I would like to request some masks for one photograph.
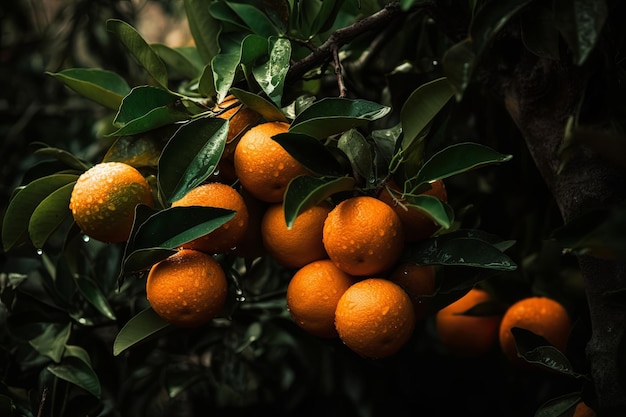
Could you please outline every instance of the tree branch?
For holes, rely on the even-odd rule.
[[[376,13],[361,20],[351,25],[336,31],[321,45],[307,56],[291,65],[286,78],[286,82],[292,82],[303,77],[306,72],[314,68],[319,66],[332,59],[333,55],[333,51],[337,50],[361,34],[383,27],[403,13],[400,3],[396,1],[387,5],[382,9]]]

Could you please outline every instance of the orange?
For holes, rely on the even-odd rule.
[[[220,264],[208,254],[190,249],[184,249],[152,266],[146,282],[146,288],[147,300],[154,311],[166,321],[178,327],[197,327],[205,324],[218,315],[225,304],[228,290],[225,274]]]
[[[180,199],[172,203],[172,207],[189,206],[195,206],[214,207],[232,210],[236,212],[234,217],[213,231],[205,235],[183,245],[183,248],[195,249],[208,253],[224,253],[229,251],[237,245],[243,237],[248,226],[248,211],[242,196],[234,189],[228,185],[220,183],[208,183],[199,186],[191,190],[184,196]]]
[[[139,171],[128,164],[117,162],[107,162],[98,164],[81,174],[72,190],[69,207],[75,221],[84,234],[92,238],[109,243],[127,241],[132,230],[136,206],[141,203],[152,207],[154,203],[152,190],[147,181]]]
[[[427,238],[431,236],[439,230],[439,225],[417,208],[407,206],[408,202],[402,195],[399,187],[392,181],[388,181],[385,187],[382,188],[377,197],[393,208],[400,218],[402,222],[405,232],[405,240],[408,242],[416,242]],[[431,188],[423,192],[421,195],[429,195],[437,198],[443,202],[447,202],[447,192],[443,180],[436,180],[429,184]]]
[[[428,298],[434,294],[435,290],[435,269],[433,265],[419,265],[411,263],[400,263],[391,273],[389,279],[402,287],[409,295],[413,303],[417,321],[425,319],[428,311]]]
[[[414,330],[416,321],[412,303],[406,292],[398,285],[386,279],[378,278],[367,278],[354,284],[344,292],[337,304],[335,315],[335,325],[340,338],[345,345],[362,357],[373,358],[381,358],[388,357],[398,352],[410,339]]]
[[[476,357],[491,351],[497,345],[499,324],[501,319],[501,315],[476,316],[464,315],[463,313],[480,304],[492,300],[488,292],[478,288],[472,288],[468,293],[437,312],[436,317],[436,329],[439,339],[444,347],[453,355],[461,357]]]
[[[289,283],[286,296],[288,310],[297,325],[312,335],[323,338],[332,338],[338,335],[334,324],[336,307],[341,296],[354,282],[353,278],[339,269],[329,259],[323,259],[306,264],[294,274]]]
[[[232,252],[234,255],[250,259],[260,257],[266,253],[262,238],[261,224],[264,214],[268,207],[268,203],[263,202],[254,197],[242,187],[239,191],[248,210],[248,226],[242,238]]]
[[[572,417],[596,417],[597,413],[584,402],[582,401],[577,404]]]
[[[548,342],[561,351],[565,351],[571,328],[571,321],[567,311],[562,304],[548,297],[532,296],[520,300],[510,306],[503,316],[499,331],[499,339],[502,350],[506,357],[513,363],[525,366],[526,362],[518,356],[514,337],[510,328],[517,327],[525,329],[545,338]]]
[[[392,208],[378,199],[368,196],[355,196],[342,201],[329,213],[324,223],[323,232],[323,240],[324,246],[330,258],[339,268],[352,275],[357,276],[375,275],[387,270],[393,266],[399,258],[404,248],[404,236],[401,221]]]
[[[265,122],[253,127],[243,134],[235,149],[234,156],[234,164],[235,172],[241,183],[250,193],[260,200],[274,203],[281,202],[286,189],[290,181],[297,176],[309,173],[309,171],[295,159],[281,146],[271,138],[278,134],[288,132],[289,124],[282,122]]]
[[[328,257],[322,241],[322,235],[324,222],[332,207],[329,203],[324,203],[313,206],[300,213],[296,218],[291,228],[288,228],[285,219],[283,205],[279,203],[275,203],[268,208],[262,219],[261,230],[263,243],[268,253],[275,258],[278,263],[288,268],[299,268],[313,261]]]

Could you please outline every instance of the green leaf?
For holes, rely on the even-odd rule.
[[[28,241],[28,229],[31,215],[40,203],[54,191],[70,183],[74,182],[78,179],[78,175],[64,174],[54,174],[33,181],[17,192],[10,201],[7,209],[4,215],[2,231],[2,238],[4,251],[8,251],[17,244]]]
[[[283,204],[286,224],[290,228],[299,214],[309,208],[318,204],[338,192],[354,190],[355,180],[351,177],[337,177],[321,178],[304,175],[301,175],[293,179],[289,184],[285,192]]]
[[[376,179],[373,176],[373,166],[372,162],[373,156],[372,148],[362,134],[356,129],[350,129],[341,136],[338,141],[337,144],[338,149],[345,153],[355,173],[368,181]]]
[[[477,54],[474,49],[474,45],[471,39],[466,39],[457,43],[444,52],[442,59],[442,64],[445,76],[454,88],[457,101],[461,100],[465,91],[473,79],[474,71],[477,64],[478,58]]]
[[[193,120],[181,126],[172,137],[163,150],[158,165],[158,178],[159,188],[166,200],[170,203],[183,197],[188,191],[204,182],[214,171],[218,164],[225,147],[229,124],[227,119],[204,117]]]
[[[168,88],[168,74],[165,64],[156,53],[133,27],[126,22],[116,19],[109,19],[107,22],[107,30],[115,34],[135,59],[139,62],[159,85],[166,89]]]
[[[241,3],[229,2],[225,2],[237,15],[252,32],[263,37],[267,38],[271,36],[280,34],[275,26],[274,26],[272,21],[255,5]]]
[[[293,133],[301,133],[321,139],[327,138],[332,135],[342,133],[350,129],[366,125],[370,122],[381,118],[389,114],[390,108],[370,101],[358,99],[332,98],[326,97],[314,103],[299,114],[291,124],[289,131]]]
[[[48,239],[60,226],[63,222],[73,217],[69,208],[70,197],[76,182],[72,182],[59,188],[43,199],[33,212],[30,218],[28,226],[28,232],[33,245],[37,248],[42,248]]]
[[[261,65],[254,66],[252,70],[255,79],[261,88],[273,102],[277,106],[281,107],[284,84],[286,76],[290,66],[291,52],[291,44],[289,40],[281,38],[277,39],[273,38],[270,41],[269,59]]]
[[[122,275],[129,272],[135,272],[147,269],[153,264],[170,255],[171,251],[192,240],[210,233],[234,217],[235,211],[212,207],[189,206],[191,207],[172,207],[158,211],[141,223],[133,233],[125,249],[124,261]]]
[[[402,149],[408,149],[417,138],[423,138],[422,132],[427,129],[435,117],[454,95],[454,90],[447,78],[440,78],[424,84],[420,86],[411,94],[402,107],[401,116],[402,129],[404,134],[401,145]]]
[[[575,392],[557,397],[549,400],[540,406],[540,408],[535,413],[534,417],[574,417],[574,411],[578,403],[582,401],[581,393]]]
[[[41,156],[47,156],[55,159],[63,163],[70,168],[81,172],[87,170],[92,166],[89,164],[84,162],[80,159],[71,153],[65,150],[49,146],[42,142],[33,142],[32,145],[41,146],[41,147],[35,150],[34,154]]]
[[[116,139],[113,144],[109,146],[107,152],[101,162],[113,162],[111,161],[122,162],[137,167],[153,167],[158,165],[158,160],[162,151],[162,147],[160,140],[148,134],[139,137],[131,136],[122,136]]]
[[[317,34],[331,29],[338,14],[345,0],[326,0],[321,2],[321,6],[310,27],[310,34],[313,36]]]
[[[475,143],[467,142],[451,145],[436,153],[429,159],[423,165],[414,179],[409,180],[410,184],[409,191],[413,192],[418,189],[421,185],[438,179],[442,179],[490,164],[506,162],[510,160],[513,156],[502,154],[486,146]]]
[[[199,93],[205,97],[212,97],[216,94],[215,83],[211,64],[207,64],[204,68],[200,77],[198,84],[198,89]]]
[[[410,249],[409,259],[419,264],[443,265],[452,266],[463,266],[487,269],[501,271],[514,271],[518,266],[505,254],[501,250],[489,243],[481,239],[466,237],[447,237],[443,235],[418,244]]]
[[[259,113],[264,120],[269,122],[273,121],[288,122],[288,120],[280,108],[273,103],[258,95],[238,88],[230,88],[230,93],[234,95],[239,101],[251,109]]]
[[[64,358],[62,362],[58,364],[52,364],[47,367],[48,371],[57,377],[73,384],[85,390],[97,398],[100,398],[101,394],[101,386],[97,375],[89,363],[84,362],[81,358],[69,356]]]
[[[412,207],[419,210],[425,214],[438,224],[445,229],[449,229],[451,226],[454,219],[451,216],[452,210],[447,208],[445,203],[435,197],[428,195],[417,195],[413,196],[406,196],[408,202],[407,207]]]
[[[131,318],[124,326],[116,336],[113,346],[113,352],[114,356],[119,356],[122,352],[139,343],[148,341],[173,327],[164,320],[153,310],[149,307]]]
[[[170,69],[187,78],[188,79],[192,80],[200,76],[202,73],[204,66],[201,62],[194,58],[190,51],[198,52],[195,48],[172,48],[163,44],[150,44],[151,47]]]
[[[65,350],[65,346],[70,336],[71,330],[71,323],[49,323],[46,326],[44,331],[38,336],[30,340],[29,343],[37,352],[49,358],[58,364],[61,360]]]
[[[551,4],[538,3],[534,3],[522,14],[521,25],[522,41],[528,50],[540,57],[555,60],[559,59],[559,32],[556,26],[554,15],[554,11]]]
[[[149,86],[140,86],[132,89],[130,93],[125,97],[115,118],[113,124],[120,127],[117,131],[113,132],[109,136],[133,135],[169,125],[175,122],[189,119],[190,115],[179,106],[177,105],[179,98],[167,91],[157,87]]]
[[[555,347],[550,344],[545,338],[529,330],[518,327],[512,327],[510,330],[514,337],[518,353],[523,359],[532,364],[541,366],[562,374],[575,377],[581,377],[582,375],[575,372],[570,362],[566,356]]]
[[[111,320],[116,320],[115,314],[110,304],[100,288],[94,281],[89,278],[81,276],[75,276],[74,278],[76,285],[83,297],[103,315]]]
[[[319,139],[300,133],[285,132],[276,135],[271,138],[282,146],[288,153],[305,167],[316,174],[331,176],[338,176],[343,174],[341,165],[327,147],[322,144]]]
[[[228,51],[223,51],[214,58],[211,63],[217,96],[217,101],[220,102],[227,96],[229,91],[235,80],[236,73],[240,65],[247,67],[252,67],[257,59],[267,55],[268,51],[268,39],[253,34],[247,36],[238,44],[231,46]]]
[[[117,74],[111,71],[94,68],[75,68],[64,70],[58,73],[46,72],[46,74],[50,75],[62,82],[68,87],[83,96],[110,109],[115,110],[119,107],[124,96],[130,92],[130,88],[125,80]]]
[[[555,0],[553,5],[555,16],[556,24],[562,36],[572,52],[575,65],[582,65],[593,50],[601,36],[603,27],[608,15],[608,8],[605,0]]]
[[[184,0],[186,14],[191,32],[197,49],[205,64],[209,64],[214,57],[218,54],[219,50],[218,37],[221,30],[221,26],[218,21],[213,18],[209,12],[209,3],[203,0]]]

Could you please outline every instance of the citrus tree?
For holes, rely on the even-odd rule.
[[[447,1],[183,1],[193,41],[181,48],[148,42],[131,22],[113,18],[101,23],[142,72],[132,80],[106,68],[69,68],[48,72],[49,78],[105,110],[94,156],[37,142],[38,162],[27,170],[2,215],[2,241],[7,260],[1,283],[3,355],[8,359],[0,391],[2,415],[170,415],[217,411],[243,413],[267,409],[280,414],[337,411],[357,415],[394,411],[404,413],[418,405],[437,414],[454,408],[440,391],[417,399],[408,391],[422,385],[406,373],[426,369],[421,381],[453,379],[456,371],[468,379],[450,397],[477,392],[470,386],[487,364],[494,389],[509,385],[508,400],[476,402],[477,414],[569,416],[582,401],[605,415],[617,415],[625,409],[623,346],[624,311],[623,168],[622,106],[616,100],[623,85],[623,36],[611,19],[624,6],[610,1],[555,0],[549,4],[528,0],[451,2]],[[492,117],[505,117],[505,112],[485,112],[482,103],[502,103],[550,190],[563,224],[547,233],[561,257],[576,255],[586,290],[574,289],[559,269],[541,280],[520,269],[516,238],[490,233],[477,214],[476,190],[495,182],[516,159],[512,140],[482,141]],[[532,300],[524,310],[515,302]]]

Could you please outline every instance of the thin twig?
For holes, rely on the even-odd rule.
[[[48,391],[48,389],[49,388],[45,387],[43,389],[41,398],[37,415],[37,417],[42,417]]]
[[[339,57],[337,45],[334,45],[332,50],[333,54],[333,59],[335,71],[336,76],[339,90],[339,97],[342,98],[346,97],[347,91],[344,83],[341,64]]]

